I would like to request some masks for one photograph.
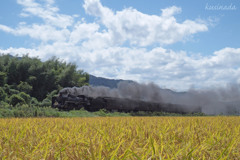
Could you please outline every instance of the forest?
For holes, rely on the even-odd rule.
[[[41,106],[51,106],[51,97],[56,94],[57,94],[59,90],[65,87],[71,87],[75,86],[79,87],[84,85],[88,85],[89,79],[89,75],[85,72],[83,70],[79,70],[75,64],[62,61],[55,57],[43,62],[38,58],[32,58],[27,55],[21,57],[1,54],[0,57],[0,101],[1,105],[9,105],[13,107],[16,107],[24,104],[28,105]]]
[[[85,85],[89,85],[89,74],[83,71],[78,69],[76,64],[71,63],[67,63],[55,57],[43,62],[37,57],[32,58],[27,55],[21,57],[1,54],[0,57],[0,117],[75,117],[110,116],[182,116],[178,114],[162,113],[155,112],[153,113],[144,112],[120,113],[119,112],[111,113],[105,110],[104,109],[96,112],[87,112],[86,110],[82,109],[78,111],[63,112],[51,107],[51,100],[53,96],[58,94],[61,89],[67,87],[80,87]]]

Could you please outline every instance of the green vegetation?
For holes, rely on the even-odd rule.
[[[65,87],[71,87],[75,86],[79,87],[84,85],[88,85],[89,79],[89,75],[81,70],[77,70],[76,64],[67,63],[55,58],[42,62],[37,58],[31,58],[26,55],[22,57],[14,57],[10,55],[0,55],[0,117],[89,117],[108,116],[108,117],[117,116],[183,116],[180,114],[156,112],[133,112],[129,113],[109,112],[105,110],[101,110],[96,112],[89,112],[83,109],[79,110],[65,111],[60,111],[57,109],[51,108],[51,98],[58,93],[59,90]],[[195,114],[195,116],[200,116],[203,114]]]
[[[18,105],[14,107],[11,105],[2,103],[1,105],[0,103],[0,118],[9,117],[113,117],[134,116],[207,116],[204,114],[200,113],[196,113],[184,115],[180,114],[173,113],[157,112],[132,112],[128,113],[114,112],[110,112],[104,109],[100,110],[96,112],[87,112],[89,111],[83,109],[79,110],[65,111],[60,111],[56,109],[49,107],[30,106],[25,104],[16,104]]]
[[[51,103],[51,97],[56,94],[57,94],[59,90],[65,87],[71,87],[75,86],[79,87],[84,85],[88,85],[89,79],[89,75],[81,70],[77,70],[77,66],[75,64],[63,62],[58,59],[54,57],[51,59],[44,62],[37,58],[31,58],[26,55],[22,57],[14,57],[10,55],[0,55],[0,102],[4,102],[9,104],[14,107],[20,104],[32,105],[37,106],[49,106]]]
[[[63,62],[58,59],[54,57],[47,61],[43,62],[38,58],[31,58],[26,55],[22,57],[16,57],[9,55],[0,55],[0,117],[42,117],[40,116],[49,117],[59,117],[61,112],[55,109],[48,107],[51,106],[51,100],[52,96],[56,95],[62,88],[67,87],[71,87],[75,86],[80,87],[84,85],[88,85],[89,79],[89,75],[82,70],[77,70],[77,66],[75,64]]]

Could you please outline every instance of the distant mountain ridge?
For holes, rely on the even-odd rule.
[[[101,77],[97,77],[93,75],[89,75],[89,84],[92,86],[103,86],[111,88],[116,88],[118,87],[118,83],[121,82],[125,81],[126,82],[135,82],[131,80],[114,79],[109,79]]]
[[[130,80],[114,79],[110,79],[101,77],[97,77],[93,75],[89,75],[89,84],[92,86],[102,86],[112,88],[116,88],[118,87],[118,83],[120,82],[124,82],[133,83],[136,81]],[[184,94],[187,92],[176,92],[170,89],[162,89],[161,87],[161,90],[169,93],[176,94]]]
[[[240,108],[239,106],[240,102],[239,100],[231,101],[233,100],[223,101],[217,99],[213,99],[211,98],[212,94],[210,91],[202,92],[195,90],[189,91],[191,90],[180,92],[165,88],[160,88],[159,86],[160,92],[160,100],[164,103],[183,105],[191,108],[192,107],[202,107],[201,109],[203,113],[213,115],[219,114],[234,115],[240,115]],[[97,77],[92,75],[89,75],[89,84],[92,86],[102,86],[107,87],[112,89],[114,88],[118,88],[118,83],[120,82],[124,82],[135,83],[137,84],[135,89],[139,89],[138,87],[142,88],[141,87],[142,84],[140,84],[131,80],[113,79],[109,79],[101,77]],[[143,92],[149,93],[153,88],[150,87],[150,90],[143,90]],[[157,97],[159,92],[156,92]],[[130,89],[134,89],[134,86],[133,88]]]

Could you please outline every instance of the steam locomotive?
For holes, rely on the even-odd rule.
[[[201,112],[201,108],[199,107],[194,107],[176,104],[171,104],[152,102],[145,101],[132,99],[123,98],[109,97],[91,97],[84,95],[76,95],[68,93],[62,93],[60,92],[58,96],[56,96],[52,97],[52,107],[67,111],[75,109],[76,110],[83,108],[89,111],[97,111],[101,109],[105,109],[109,111],[128,112],[146,111],[147,112],[161,112],[178,113],[183,114],[190,113]]]

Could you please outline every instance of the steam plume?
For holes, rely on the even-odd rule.
[[[191,89],[186,92],[175,92],[168,89],[162,89],[154,83],[145,84],[141,84],[134,82],[120,82],[117,88],[111,89],[107,87],[99,86],[98,87],[84,86],[79,88],[75,87],[71,88],[65,88],[59,92],[66,92],[70,93],[74,95],[85,95],[91,97],[112,97],[133,99],[138,100],[155,102],[162,103],[167,103],[185,105],[186,108],[201,107],[203,112],[207,114],[240,114],[240,84],[231,84],[226,87],[209,89],[207,90],[199,90]]]
[[[175,92],[171,92],[162,90],[161,94],[163,99],[165,103],[172,103],[176,104],[189,105],[191,106],[196,105],[201,107],[203,112],[207,114],[240,114],[240,85],[238,84],[230,84],[226,87],[217,88],[213,88],[205,90],[199,90],[191,89],[186,92],[179,93]]]
[[[125,98],[139,100],[155,102],[161,102],[162,100],[160,92],[161,92],[160,88],[156,85],[152,83],[148,84],[141,84],[135,83],[121,82],[118,84],[118,88],[113,89],[107,88],[109,87],[97,86],[99,87],[84,86],[79,88],[77,87],[69,88],[65,88],[60,91],[61,92],[66,92],[70,93],[74,95],[85,95],[87,96],[96,98],[97,97],[110,97]]]

